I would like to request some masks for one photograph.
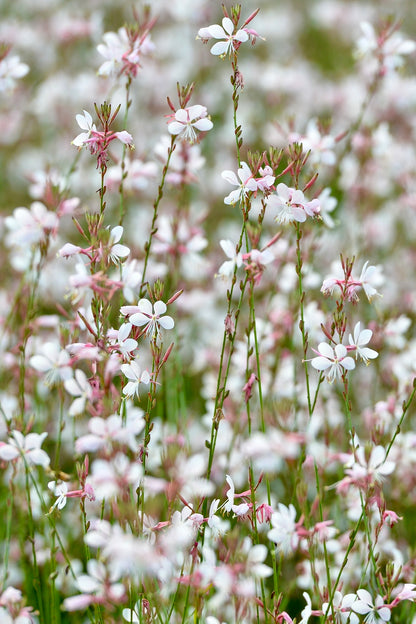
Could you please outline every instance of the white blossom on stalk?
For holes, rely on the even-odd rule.
[[[383,278],[381,274],[381,267],[372,265],[368,266],[370,262],[366,261],[363,266],[360,276],[359,280],[360,284],[364,291],[370,303],[374,297],[381,297],[380,293],[378,293],[377,288],[379,286],[383,283]]]
[[[237,30],[234,34],[234,25],[232,21],[229,17],[224,17],[222,21],[222,26],[215,24],[199,29],[198,35],[204,42],[212,38],[222,40],[214,44],[211,49],[211,54],[224,57],[228,54],[231,55],[240,43],[246,42],[249,38],[248,33],[243,29]]]
[[[173,116],[174,120],[169,123],[168,128],[169,133],[183,139],[191,144],[195,143],[197,139],[197,135],[196,130],[203,132],[209,131],[214,126],[211,120],[207,118],[207,110],[205,106],[199,105],[194,105],[183,109],[178,109]]]
[[[90,139],[92,133],[97,131],[96,125],[93,122],[91,114],[87,111],[83,109],[83,115],[79,114],[76,115],[76,120],[80,128],[84,131],[78,135],[73,139],[72,144],[78,147],[82,147],[88,139]]]
[[[166,304],[161,301],[156,301],[153,305],[148,299],[140,299],[137,306],[122,306],[120,310],[121,314],[129,316],[129,321],[133,326],[142,327],[142,332],[152,340],[160,341],[161,333],[161,328],[168,330],[173,329],[174,325],[174,320],[169,316],[165,315],[167,308]]]
[[[58,510],[62,510],[65,507],[67,499],[68,488],[68,484],[64,481],[58,480],[60,481],[52,481],[48,482],[48,487],[51,491],[57,498],[55,502],[50,509],[49,512],[50,514],[56,507]]]
[[[20,457],[24,458],[29,464],[41,466],[45,468],[49,465],[50,459],[46,452],[40,448],[44,440],[49,435],[45,432],[41,434],[31,433],[25,436],[20,431],[14,430],[9,437],[7,443],[0,442],[0,459],[7,461],[12,461]]]
[[[365,616],[364,621],[368,624],[382,624],[391,620],[391,611],[388,606],[385,605],[382,596],[377,595],[374,601],[370,593],[364,589],[358,589],[357,592],[358,599],[351,605],[351,608],[354,612]]]
[[[137,361],[133,359],[130,363],[121,365],[121,371],[126,376],[129,381],[123,388],[123,394],[129,397],[139,396],[140,390],[142,385],[148,386],[150,383],[150,373],[146,370],[142,371]]]
[[[374,359],[378,357],[378,353],[374,350],[365,346],[371,339],[372,335],[372,331],[368,329],[361,330],[361,325],[359,321],[355,326],[353,335],[349,334],[349,342],[352,347],[355,347],[356,359],[359,355],[363,361],[367,364],[369,359]]]
[[[344,345],[340,344],[336,345],[334,349],[327,343],[322,342],[318,346],[318,351],[313,350],[318,353],[318,357],[313,358],[311,361],[311,365],[318,371],[324,371],[329,383],[331,383],[336,379],[342,377],[344,371],[355,369],[355,363],[353,358],[347,355],[348,351]]]
[[[335,624],[359,624],[359,617],[351,610],[353,604],[357,599],[356,594],[346,594],[344,597],[341,592],[337,590],[333,596],[331,606],[329,602],[322,603],[322,611],[324,616],[327,617],[332,616],[334,620]]]
[[[237,173],[238,177],[236,175],[232,170],[224,170],[221,175],[225,180],[234,186],[239,187],[233,191],[224,199],[224,203],[229,205],[231,204],[235,204],[239,201],[244,201],[249,192],[255,192],[257,189],[257,183],[248,165],[243,160]]]
[[[275,220],[281,224],[285,224],[297,221],[302,222],[306,221],[307,216],[315,216],[319,214],[320,206],[318,199],[307,201],[302,191],[298,189],[294,189],[283,183],[279,183],[276,188],[276,192],[266,199],[267,206],[275,210],[276,212]]]
[[[123,234],[123,226],[116,226],[111,229],[110,235],[108,243],[109,251],[109,258],[114,264],[119,263],[121,259],[126,258],[130,253],[130,249],[126,246],[119,243],[120,240]]]
[[[250,508],[248,504],[244,502],[238,505],[234,504],[235,490],[234,484],[232,479],[230,475],[226,475],[226,480],[229,487],[227,494],[227,501],[223,504],[223,509],[227,512],[233,511],[236,516],[241,516],[246,515]]]
[[[218,276],[225,278],[232,277],[235,267],[239,268],[243,263],[243,258],[241,252],[236,253],[236,247],[234,243],[230,240],[221,240],[220,245],[226,255],[230,259],[222,263],[218,271]]]

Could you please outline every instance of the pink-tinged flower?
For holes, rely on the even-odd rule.
[[[45,468],[49,465],[50,459],[46,452],[40,448],[44,440],[47,436],[47,432],[41,434],[31,433],[25,436],[20,431],[14,430],[9,438],[7,443],[0,442],[0,459],[7,461],[12,461],[20,457],[25,459],[29,464],[41,466]]]
[[[122,373],[126,376],[129,381],[123,388],[123,394],[129,397],[133,397],[135,395],[139,396],[140,390],[142,385],[148,386],[150,383],[150,373],[146,370],[142,371],[137,361],[133,359],[130,363],[121,365],[121,369]]]
[[[340,344],[336,345],[334,349],[327,343],[322,342],[318,346],[318,351],[313,350],[320,355],[311,360],[311,363],[314,368],[319,371],[324,371],[329,383],[332,383],[335,379],[340,378],[346,370],[351,370],[355,368],[355,363],[352,357],[347,355],[348,351],[344,345]]]
[[[62,257],[64,258],[68,258],[73,256],[84,252],[85,250],[82,248],[76,245],[70,243],[66,243],[58,250],[57,255]]]
[[[332,604],[326,602],[322,604],[322,611],[325,618],[331,616],[336,624],[359,624],[359,619],[357,615],[351,611],[352,604],[357,600],[356,594],[346,594],[344,597],[340,591],[335,591],[332,600]]]
[[[3,592],[0,597],[0,622],[3,624],[35,624],[37,620],[33,614],[33,607],[24,606],[24,602],[21,591],[9,585]]]
[[[352,603],[351,608],[354,612],[365,616],[364,621],[368,624],[382,624],[391,620],[391,611],[389,607],[385,605],[382,596],[377,595],[374,601],[370,593],[364,589],[359,589],[357,592],[358,599]]]
[[[128,337],[130,334],[132,327],[131,323],[126,322],[122,324],[118,331],[116,330],[112,330],[108,333],[108,337],[112,342],[111,349],[116,349],[118,353],[120,353],[123,358],[128,360],[131,359],[133,353],[138,346],[138,344],[136,340]]]
[[[0,61],[0,93],[5,92],[7,93],[12,91],[15,87],[17,79],[24,77],[29,71],[29,66],[20,62],[19,56],[9,56],[6,54]]]
[[[276,193],[269,196],[266,201],[268,207],[270,207],[277,212],[275,219],[279,224],[287,224],[295,221],[300,222],[306,221],[307,216],[304,208],[306,203],[303,192],[286,186],[284,183],[280,183],[276,188]]]
[[[152,340],[160,341],[161,329],[169,330],[174,328],[174,321],[170,316],[164,315],[167,309],[166,303],[157,300],[153,305],[148,299],[140,299],[137,306],[123,306],[120,310],[121,314],[129,316],[129,321],[133,326],[142,327],[142,332]]]
[[[198,35],[204,42],[212,38],[222,40],[214,44],[211,49],[211,54],[225,57],[227,54],[231,56],[239,47],[241,43],[245,42],[249,39],[249,35],[244,29],[238,30],[234,33],[234,25],[231,19],[225,16],[222,21],[222,26],[215,24],[199,29]]]
[[[264,192],[270,191],[274,185],[275,179],[272,168],[268,165],[263,168],[260,167],[259,170],[260,177],[256,178],[256,182],[258,189]]]
[[[85,146],[92,155],[97,155],[97,167],[106,166],[108,159],[108,149],[111,142],[117,139],[132,149],[134,148],[132,135],[124,130],[119,132],[103,131],[98,131],[94,123],[90,114],[84,110],[84,115],[76,114],[76,120],[81,129],[85,131],[76,136],[71,143],[80,149]]]
[[[143,476],[142,465],[136,461],[131,462],[123,453],[119,452],[115,457],[108,461],[103,459],[96,459],[92,464],[91,473],[88,477],[87,483],[93,490],[97,500],[109,499],[125,495],[131,486],[135,489],[139,486]]]
[[[183,109],[177,110],[174,115],[174,120],[168,126],[169,133],[183,139],[191,144],[191,145],[197,141],[197,135],[196,130],[203,132],[209,131],[214,126],[211,120],[207,118],[207,110],[205,106],[199,105],[194,105]]]
[[[378,353],[374,350],[365,346],[371,339],[372,335],[372,331],[368,329],[361,330],[361,325],[359,321],[355,326],[353,337],[350,333],[349,338],[349,342],[351,346],[355,348],[356,357],[357,359],[359,355],[363,361],[368,365],[370,359],[374,359],[378,357]]]
[[[297,533],[296,516],[296,510],[292,503],[288,507],[281,503],[278,503],[278,510],[272,514],[271,520],[272,528],[267,534],[269,539],[276,544],[276,549],[284,555],[288,555],[296,549],[299,543],[299,538]]]
[[[246,163],[242,161],[241,166],[238,170],[238,179],[234,172],[229,170],[222,171],[221,177],[234,186],[239,187],[230,193],[224,200],[225,205],[235,204],[239,201],[243,201],[247,197],[249,192],[255,192],[257,189],[257,184],[250,169]]]
[[[338,202],[331,194],[331,188],[326,188],[319,194],[318,198],[320,205],[320,215],[325,225],[329,228],[333,228],[335,224],[333,219],[330,213],[332,213],[336,207]]]

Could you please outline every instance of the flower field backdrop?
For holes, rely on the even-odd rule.
[[[0,408],[0,624],[114,624],[124,622],[153,624],[416,623],[416,416],[414,406],[416,367],[416,17],[413,1],[269,0],[224,6],[216,0],[156,0],[148,4],[93,0],[2,0],[0,30],[0,219],[1,225]]]

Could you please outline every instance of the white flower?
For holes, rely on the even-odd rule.
[[[111,229],[110,235],[108,243],[109,249],[109,259],[114,263],[120,262],[120,259],[126,258],[130,253],[130,249],[126,246],[119,243],[120,240],[123,234],[123,226],[116,226]]]
[[[43,203],[36,201],[31,204],[30,210],[24,207],[19,207],[14,210],[12,215],[5,218],[4,223],[10,232],[6,239],[8,245],[16,245],[24,247],[38,243],[44,239],[46,235],[56,230],[59,224],[58,216],[53,211],[48,211],[46,207]]]
[[[275,543],[278,551],[284,555],[287,555],[294,551],[298,546],[299,540],[296,530],[296,510],[292,503],[288,507],[281,503],[278,503],[278,511],[273,513],[271,519],[271,523],[273,527],[268,533],[268,538]]]
[[[357,592],[358,599],[351,606],[352,610],[361,615],[365,615],[364,621],[367,624],[381,624],[390,621],[391,615],[390,609],[384,605],[383,599],[380,595],[376,596],[374,603],[371,595],[366,589],[359,589]]]
[[[218,276],[226,278],[230,277],[233,275],[235,267],[239,267],[243,264],[243,260],[241,252],[236,253],[236,248],[234,243],[230,240],[221,240],[220,245],[226,255],[230,260],[223,262],[218,271]]]
[[[383,283],[383,278],[381,274],[381,267],[377,266],[368,266],[369,262],[367,260],[363,266],[359,280],[360,284],[362,287],[370,303],[374,297],[381,297],[376,288]]]
[[[161,301],[156,301],[153,305],[148,299],[140,299],[137,306],[123,306],[120,310],[123,315],[129,315],[129,320],[132,325],[142,327],[145,334],[152,340],[160,341],[161,328],[168,330],[174,328],[174,321],[170,316],[164,315],[167,309],[166,304]]]
[[[56,507],[60,510],[64,508],[66,504],[67,498],[68,486],[66,482],[62,481],[48,481],[48,487],[51,491],[57,498],[55,502],[51,508],[50,507],[49,513],[51,513]]]
[[[257,184],[250,169],[246,163],[242,160],[241,166],[238,170],[238,179],[234,172],[229,170],[223,171],[221,175],[225,180],[234,186],[239,187],[230,193],[224,200],[224,204],[234,204],[245,199],[250,191],[253,192],[257,190]]]
[[[232,478],[228,475],[226,475],[226,480],[229,487],[227,494],[227,500],[223,507],[226,512],[232,511],[238,516],[242,516],[246,514],[249,510],[249,505],[246,503],[242,503],[238,505],[234,505],[235,489],[234,484]]]
[[[322,609],[323,615],[327,617],[331,615],[335,618],[334,620],[336,624],[359,624],[359,619],[357,615],[351,611],[352,605],[357,599],[356,594],[346,594],[344,597],[340,591],[335,591],[332,601],[332,608],[330,607],[330,603],[326,602],[322,604]]]
[[[222,26],[215,24],[208,27],[202,28],[198,31],[198,36],[203,40],[207,40],[211,38],[218,39],[223,39],[226,41],[220,41],[214,44],[210,51],[214,55],[225,56],[232,53],[235,49],[234,41],[238,43],[246,42],[249,38],[248,33],[243,29],[238,30],[233,35],[234,25],[231,19],[225,16],[222,21]]]
[[[267,205],[278,212],[275,218],[278,223],[284,224],[296,221],[300,222],[304,222],[307,216],[304,207],[306,203],[303,192],[286,186],[283,182],[277,185],[275,194],[270,195],[266,201]]]
[[[70,362],[70,357],[67,351],[63,349],[60,349],[59,344],[55,342],[46,342],[39,349],[40,353],[35,354],[30,358],[29,363],[34,369],[45,374],[44,383],[51,386],[60,381],[72,377],[72,370],[69,364]]]
[[[5,56],[0,62],[0,93],[5,92],[9,92],[14,89],[16,80],[24,76],[28,73],[29,69],[28,65],[20,62],[20,57],[15,55],[13,56]]]
[[[76,116],[76,120],[80,128],[85,131],[76,136],[72,143],[74,145],[78,147],[82,147],[90,137],[92,132],[96,132],[96,127],[93,121],[92,117],[89,112],[83,110],[84,115],[78,114]]]
[[[195,130],[206,132],[213,128],[213,123],[207,117],[207,110],[205,106],[199,105],[194,105],[184,109],[180,109],[175,112],[174,119],[168,126],[168,130],[170,134],[179,136],[191,144],[195,143],[197,139],[197,134]]]
[[[140,388],[141,385],[145,385],[148,386],[150,382],[150,374],[146,369],[142,372],[137,361],[133,360],[128,364],[122,364],[120,368],[123,373],[129,380],[127,384],[123,387],[123,392],[126,396],[131,397],[135,395],[139,396]]]
[[[87,401],[91,399],[93,392],[86,375],[81,369],[75,369],[74,378],[68,379],[64,381],[64,386],[67,392],[73,396],[76,397],[69,410],[69,416],[75,416],[84,412]]]
[[[369,363],[368,360],[378,357],[378,353],[374,350],[365,346],[371,339],[372,335],[372,331],[368,329],[361,330],[361,325],[359,321],[355,326],[353,337],[350,333],[349,337],[349,341],[350,345],[356,347],[356,359],[359,355],[363,361],[367,364]]]
[[[47,436],[47,432],[41,434],[31,433],[25,436],[20,431],[14,430],[8,439],[8,443],[0,443],[0,459],[7,461],[11,461],[19,457],[24,457],[29,464],[38,465],[46,467],[50,464],[50,459],[46,452],[40,448],[44,440]]]
[[[337,378],[341,378],[344,371],[347,370],[351,370],[355,368],[355,363],[352,357],[347,356],[347,350],[345,346],[341,344],[336,345],[334,350],[329,344],[323,342],[318,345],[318,351],[314,352],[319,353],[318,357],[312,359],[310,364],[317,370],[326,372],[327,380],[331,383]]]

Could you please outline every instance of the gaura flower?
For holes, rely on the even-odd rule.
[[[337,378],[341,378],[344,371],[355,369],[355,363],[353,358],[347,355],[348,352],[346,347],[341,344],[336,345],[334,349],[327,343],[322,342],[318,346],[318,351],[313,350],[318,353],[318,357],[313,358],[311,361],[312,366],[317,370],[324,371],[329,383],[331,383]]]
[[[168,126],[168,130],[170,134],[175,135],[192,144],[197,141],[197,135],[196,130],[204,132],[209,131],[214,126],[211,120],[207,118],[207,108],[201,105],[194,105],[186,108],[177,110],[174,115],[174,119]]]
[[[236,50],[242,42],[246,42],[249,38],[248,33],[243,29],[238,30],[233,35],[234,25],[232,21],[229,17],[224,17],[222,21],[222,26],[215,24],[199,29],[198,35],[204,42],[212,38],[222,40],[214,44],[211,49],[211,54],[223,57],[229,55]]]

